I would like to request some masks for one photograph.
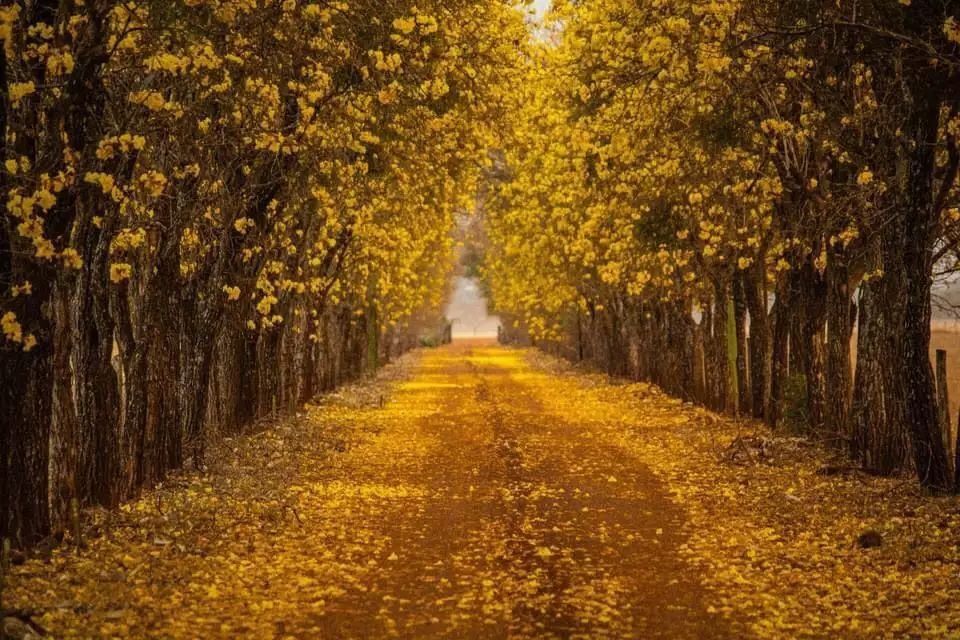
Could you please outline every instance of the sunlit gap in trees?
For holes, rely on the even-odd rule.
[[[497,336],[500,325],[499,317],[490,315],[488,311],[488,303],[476,279],[467,277],[457,277],[454,290],[446,310],[445,314],[452,327],[452,339],[475,338],[492,338]]]

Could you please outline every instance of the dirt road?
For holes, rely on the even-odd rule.
[[[546,411],[540,395],[555,392],[548,376],[532,371],[518,353],[479,343],[461,343],[425,354],[411,382],[402,385],[391,402],[403,414],[428,405],[434,409],[397,433],[389,425],[379,438],[409,440],[410,448],[389,446],[397,456],[364,455],[362,451],[341,471],[359,484],[390,484],[414,488],[422,498],[382,519],[390,552],[397,556],[371,577],[367,593],[347,595],[324,616],[322,627],[332,637],[371,637],[396,632],[405,637],[516,638],[537,637],[700,638],[726,635],[717,617],[707,614],[702,588],[677,555],[682,514],[673,506],[657,479],[634,459],[605,440],[591,425],[590,416],[555,416]]]
[[[348,392],[308,411],[303,420],[228,444],[218,469],[204,477],[184,477],[103,521],[80,554],[58,548],[48,562],[30,562],[16,570],[9,590],[15,606],[34,611],[34,621],[55,637],[458,638],[701,638],[734,636],[679,553],[683,515],[651,472],[607,435],[594,409],[558,411],[550,395],[564,392],[552,375],[530,368],[522,353],[483,343],[457,343],[418,356],[405,376],[380,398],[352,398]]]

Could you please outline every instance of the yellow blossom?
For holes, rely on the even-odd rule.
[[[71,247],[67,247],[60,254],[61,259],[66,267],[72,269],[77,270],[81,269],[83,265],[83,261],[77,250]]]
[[[112,263],[110,266],[109,276],[111,281],[115,283],[120,283],[130,278],[132,274],[132,266],[127,263]]]
[[[14,312],[6,311],[0,319],[0,326],[7,340],[19,343],[23,340],[22,328]]]
[[[9,85],[8,94],[13,105],[16,106],[24,97],[33,93],[36,91],[35,84],[31,81],[18,83],[13,83]]]

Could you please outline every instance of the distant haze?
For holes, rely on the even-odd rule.
[[[499,317],[489,315],[486,301],[476,281],[472,278],[458,277],[455,284],[455,290],[445,312],[446,317],[452,322],[452,338],[495,337],[500,323]]]

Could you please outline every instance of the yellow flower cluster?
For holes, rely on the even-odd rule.
[[[36,337],[32,334],[28,334],[24,335],[22,326],[17,319],[16,313],[7,311],[0,318],[0,329],[7,340],[22,345],[23,351],[28,352],[32,350],[37,344]]]
[[[111,263],[109,270],[109,277],[112,283],[121,283],[129,279],[132,275],[132,266],[127,263]]]
[[[129,133],[125,133],[118,136],[109,136],[101,140],[96,151],[96,157],[101,160],[108,160],[114,157],[118,150],[123,153],[129,153],[135,151],[142,151],[146,145],[146,139],[141,135],[134,135]]]
[[[0,9],[0,37],[47,72],[53,83],[11,82],[10,101],[22,105],[35,98],[41,109],[70,98],[64,76],[94,66],[108,91],[93,109],[99,140],[51,140],[50,148],[63,148],[62,158],[44,158],[42,171],[33,166],[34,157],[4,157],[3,168],[16,187],[6,194],[6,209],[37,258],[72,272],[103,263],[73,241],[72,231],[102,236],[110,282],[121,284],[137,276],[137,286],[122,290],[134,307],[155,287],[188,286],[210,304],[234,303],[243,325],[251,320],[254,329],[317,333],[331,309],[345,307],[376,319],[379,331],[406,322],[424,305],[440,305],[453,256],[452,229],[456,212],[488,163],[487,149],[500,146],[505,100],[517,80],[528,36],[522,12],[498,0],[448,6],[438,0],[425,3],[402,0],[385,19],[381,7],[338,1],[326,3],[184,0],[176,11],[158,13],[146,5],[125,3],[108,12],[104,39],[107,59],[85,60],[86,48],[62,45],[97,37],[84,11],[65,9],[57,24],[21,24],[17,7]],[[43,233],[52,210],[67,220],[67,232],[48,239]],[[236,283],[257,282],[249,297]]]
[[[26,82],[12,83],[9,87],[8,92],[9,98],[13,106],[17,106],[24,97],[33,93],[36,91],[35,84],[31,81]]]

